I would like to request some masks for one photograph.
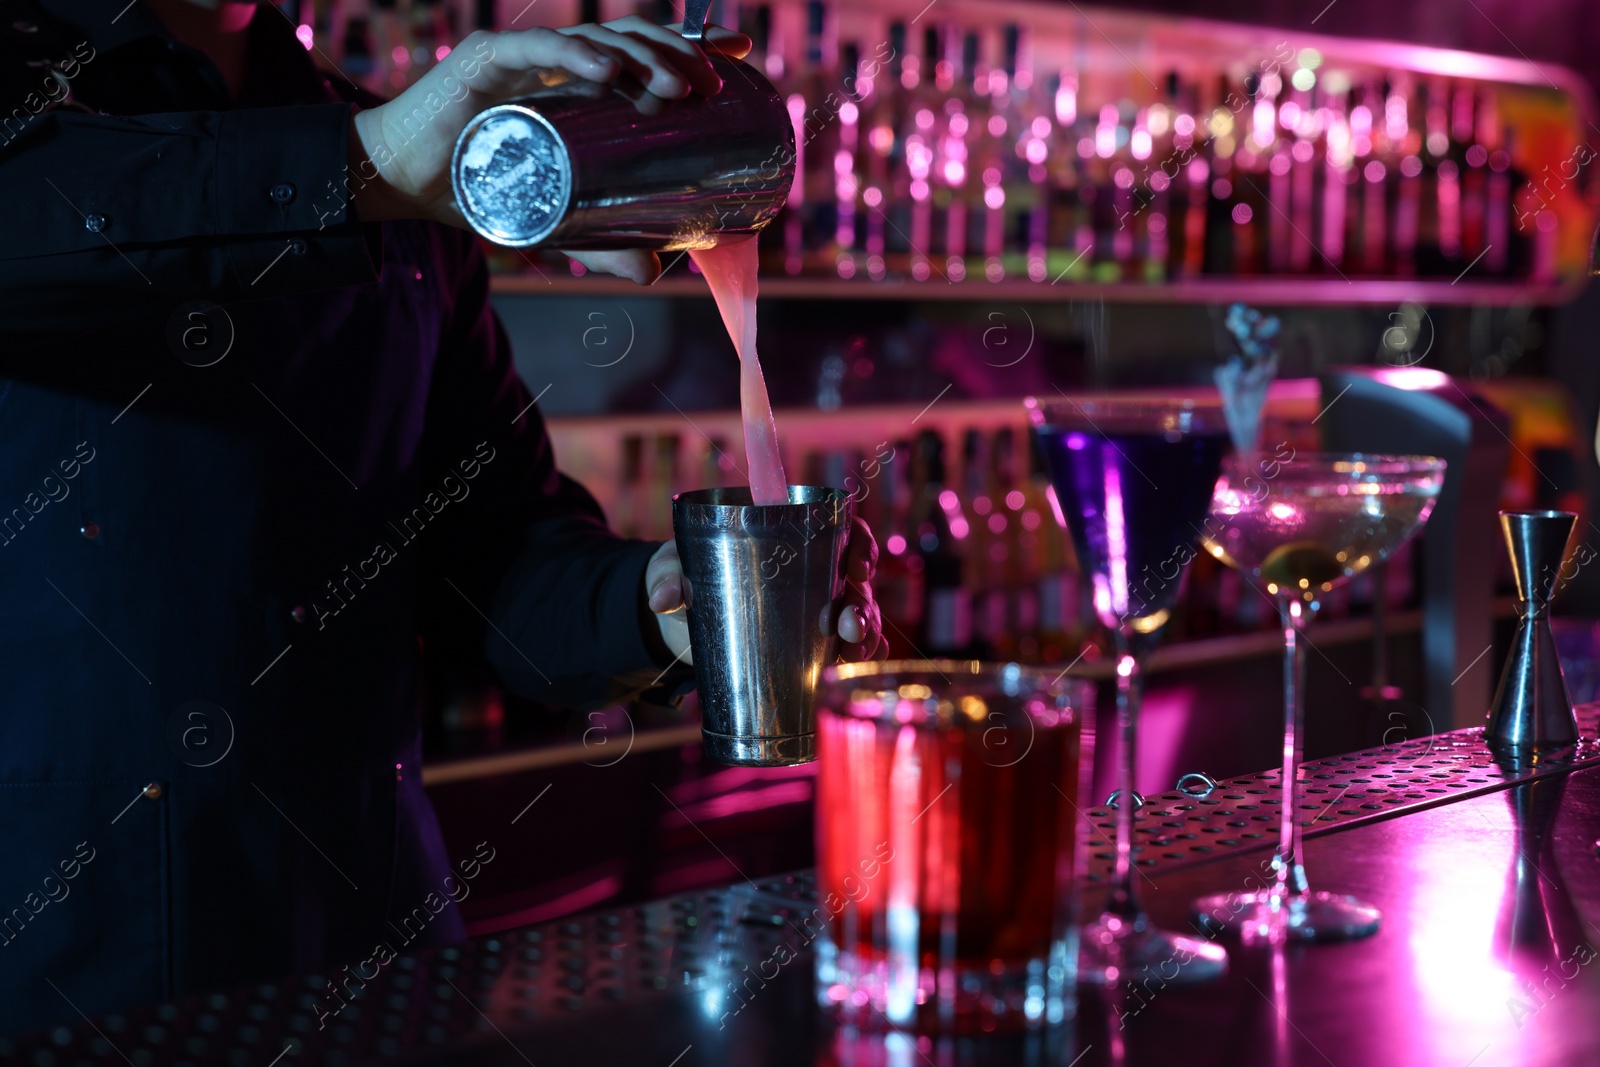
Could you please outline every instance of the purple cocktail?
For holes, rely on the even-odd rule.
[[[1135,753],[1143,658],[1154,643],[1178,595],[1184,568],[1196,553],[1195,542],[1207,513],[1229,438],[1221,406],[1189,401],[1085,400],[1042,403],[1030,398],[1027,403],[1038,444],[1049,464],[1053,485],[1082,569],[1091,582],[1096,614],[1113,636],[1117,659],[1117,709],[1121,738],[1116,811],[1116,868],[1106,911],[1083,929],[1080,981],[1109,985],[1158,973],[1167,984],[1210,980],[1226,972],[1226,954],[1219,945],[1153,927],[1137,896],[1132,850]]]

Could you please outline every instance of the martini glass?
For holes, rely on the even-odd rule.
[[[1219,403],[1123,399],[1041,402],[1031,397],[1026,402],[1035,437],[1048,462],[1061,517],[1070,532],[1081,568],[1092,584],[1095,612],[1113,636],[1117,668],[1117,714],[1121,737],[1116,814],[1115,870],[1105,911],[1082,929],[1079,981],[1108,987],[1156,969],[1166,984],[1208,981],[1226,972],[1226,951],[1212,942],[1155,928],[1139,901],[1136,879],[1143,876],[1133,862],[1134,776],[1138,714],[1142,691],[1142,664],[1177,601],[1183,569],[1196,554],[1195,538],[1208,511],[1229,437]]]
[[[1276,599],[1285,640],[1285,736],[1283,752],[1280,840],[1273,858],[1271,885],[1255,892],[1209,895],[1194,902],[1195,915],[1211,930],[1237,924],[1244,942],[1328,941],[1365,937],[1378,929],[1380,912],[1353,896],[1309,890],[1302,862],[1302,822],[1296,817],[1304,731],[1305,631],[1326,593],[1389,556],[1425,523],[1441,490],[1446,463],[1435,457],[1291,452],[1288,459],[1235,456],[1225,465],[1202,539],[1206,549],[1222,561],[1248,575]]]

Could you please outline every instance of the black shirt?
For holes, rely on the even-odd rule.
[[[469,234],[421,221],[362,225],[344,194],[348,120],[358,89],[320,73],[280,12],[263,4],[250,26],[248,78],[236,103],[205,56],[170,39],[141,2],[36,0],[8,4],[0,28],[0,508],[0,1000],[0,1033],[195,990],[360,962],[421,908],[431,917],[417,941],[461,936],[446,880],[450,864],[419,780],[418,676],[423,661],[498,682],[532,699],[578,706],[602,704],[650,684],[671,661],[644,603],[643,570],[654,545],[615,538],[590,494],[558,472],[541,416],[512,367],[511,347],[489,304],[486,263]]]

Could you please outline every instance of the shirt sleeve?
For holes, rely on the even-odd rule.
[[[434,542],[424,563],[423,636],[425,656],[447,655],[455,665],[487,667],[488,676],[527,699],[574,708],[599,707],[645,693],[654,699],[680,689],[693,672],[674,660],[645,601],[644,569],[659,543],[621,538],[607,528],[601,507],[583,487],[559,472],[542,415],[514,368],[510,340],[489,302],[487,265],[473,238],[441,226],[434,229],[463,262],[430,397],[423,469],[426,482],[476,472],[463,508],[452,507],[444,537]]]
[[[59,109],[40,115],[22,129],[0,128],[0,200],[11,208],[0,250],[0,318],[12,332],[37,332],[113,324],[155,295],[217,302],[268,297],[373,281],[377,275],[379,227],[359,224],[352,201],[360,176],[347,167],[351,104],[337,102],[281,108],[118,116]]]

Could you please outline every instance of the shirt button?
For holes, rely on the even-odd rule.
[[[104,215],[97,213],[91,213],[85,217],[85,225],[87,230],[91,232],[98,233],[102,232],[107,225],[108,221]]]
[[[80,530],[81,535],[87,540],[94,540],[99,537],[101,530],[99,524],[92,521],[83,524]]]
[[[275,202],[281,205],[287,205],[294,200],[296,193],[295,187],[288,183],[279,183],[272,186],[269,191],[269,197]]]
[[[302,605],[295,605],[289,613],[292,620],[296,623],[304,623],[308,617],[307,609]]]
[[[289,249],[292,254],[299,256],[305,255],[307,251],[307,244],[305,240],[301,238],[292,238],[289,243]]]
[[[144,788],[143,792],[145,796],[151,799],[159,799],[163,793],[163,788],[161,783],[157,782],[151,782]]]

